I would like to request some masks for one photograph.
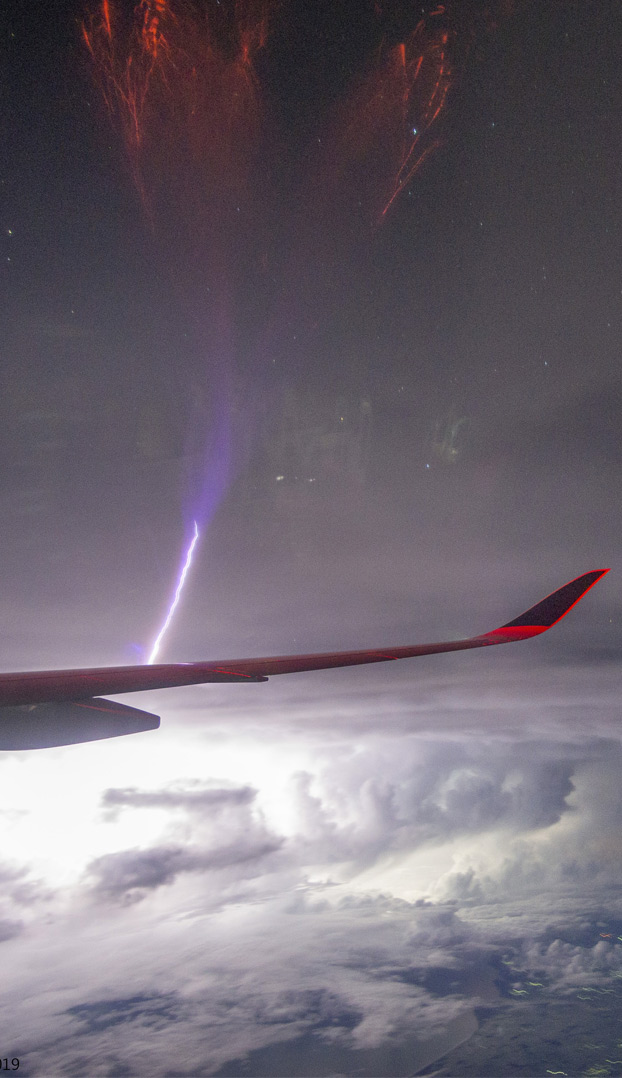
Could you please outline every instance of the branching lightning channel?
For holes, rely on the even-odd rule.
[[[189,569],[191,564],[194,550],[199,537],[198,523],[194,520],[194,531],[192,539],[188,548],[174,596],[166,618],[157,636],[150,654],[147,660],[148,665],[153,664],[158,654],[162,640],[171,622],[180,599],[187,575]]]

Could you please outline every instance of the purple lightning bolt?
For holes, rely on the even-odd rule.
[[[185,559],[173,599],[166,618],[155,641],[151,652],[147,660],[148,665],[153,664],[157,656],[161,642],[171,622],[180,599],[188,571],[190,567],[194,550],[199,537],[198,523],[194,520],[194,532],[193,537],[187,551]]]

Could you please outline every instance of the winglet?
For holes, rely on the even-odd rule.
[[[526,639],[544,632],[564,617],[580,600],[586,593],[609,569],[604,569],[585,573],[561,587],[511,621],[485,635],[494,642]]]
[[[578,603],[583,596],[609,569],[604,569],[585,573],[555,591],[521,615],[503,626],[501,628],[507,628],[529,626],[536,626],[548,629],[566,615],[572,607]]]

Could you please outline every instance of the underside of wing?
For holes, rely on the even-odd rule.
[[[80,701],[49,702],[0,708],[0,750],[17,751],[61,746],[111,738],[123,735],[157,729],[161,723],[158,716],[112,700],[93,698]]]

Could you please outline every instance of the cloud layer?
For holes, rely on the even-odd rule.
[[[616,991],[622,961],[622,905],[618,898],[622,817],[618,780],[622,746],[613,734],[617,713],[603,704],[601,726],[609,725],[609,737],[570,733],[572,704],[551,706],[551,674],[532,679],[529,724],[518,739],[513,728],[521,707],[508,688],[501,713],[495,706],[495,688],[480,697],[468,683],[460,701],[443,698],[442,681],[414,709],[395,687],[348,712],[311,696],[288,716],[250,711],[213,717],[208,734],[194,723],[194,706],[177,713],[184,737],[163,730],[145,773],[143,747],[92,746],[27,757],[39,777],[41,798],[12,819],[13,829],[49,822],[48,836],[32,860],[3,865],[2,943],[7,982],[0,999],[0,1019],[33,1074],[45,1074],[53,1053],[55,1074],[136,1074],[231,1074],[244,1065],[250,1073],[409,1073],[427,1065],[471,1035],[484,1014],[530,1002],[537,995],[578,1003],[580,991]],[[59,875],[53,844],[62,864],[64,835],[52,816],[65,810],[47,799],[46,786],[78,766],[92,792],[84,842],[68,876]],[[458,735],[461,721],[472,732]]]

